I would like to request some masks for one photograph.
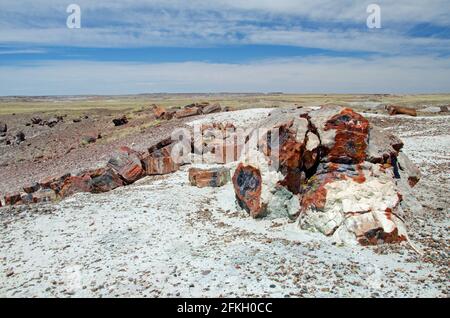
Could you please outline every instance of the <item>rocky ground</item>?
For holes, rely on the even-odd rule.
[[[220,188],[197,188],[189,185],[186,165],[178,172],[164,176],[144,178],[132,185],[101,194],[77,194],[56,204],[41,204],[0,209],[1,234],[0,239],[0,296],[5,297],[229,297],[337,297],[449,297],[448,238],[450,140],[450,116],[446,114],[413,117],[378,114],[368,110],[364,115],[373,123],[400,136],[404,142],[407,155],[420,166],[423,176],[413,191],[419,202],[407,224],[410,238],[424,254],[419,256],[407,243],[371,247],[337,246],[321,234],[301,230],[287,219],[255,220],[237,208],[231,182]],[[145,112],[137,114],[131,123],[140,133],[117,134],[110,122],[114,116],[92,115],[84,122],[70,124],[69,118],[56,130],[39,127],[55,138],[61,138],[60,146],[51,151],[38,143],[49,139],[40,133],[39,141],[18,145],[26,150],[1,154],[1,192],[9,191],[50,171],[91,167],[119,143],[141,148],[178,126],[194,121],[232,121],[238,126],[252,126],[267,115],[269,109],[250,109],[147,125]],[[102,127],[103,141],[86,146],[79,145],[79,139],[86,129]],[[32,160],[37,151],[24,148],[42,148],[50,154]],[[66,154],[69,142],[65,138],[69,138],[76,148]],[[25,156],[23,161],[13,157],[19,153]],[[76,134],[69,131],[75,125],[86,125],[76,128]]]

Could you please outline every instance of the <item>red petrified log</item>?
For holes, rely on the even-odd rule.
[[[90,179],[88,183],[90,190],[90,192],[95,193],[101,193],[110,191],[116,188],[124,185],[124,183],[118,174],[113,170],[109,168],[101,168],[92,171],[89,174]]]
[[[189,180],[191,185],[196,186],[200,188],[205,187],[220,187],[226,184],[230,179],[230,172],[228,168],[222,167],[217,168],[206,169],[192,168],[189,169]]]
[[[263,208],[260,201],[261,197],[262,184],[262,180],[260,170],[250,165],[246,166],[240,162],[232,178],[236,197],[238,203],[240,207],[246,210],[251,216],[255,218],[263,214]]]
[[[165,108],[161,106],[155,105],[153,105],[152,109],[153,115],[154,115],[156,119],[161,119],[166,113],[167,112]]]
[[[65,181],[61,188],[59,195],[60,197],[65,198],[79,192],[90,192],[91,190],[90,186],[89,185],[90,178],[87,174],[83,176],[74,176],[67,179]]]
[[[207,114],[212,113],[219,112],[221,111],[221,107],[220,104],[216,103],[217,104],[208,105],[203,108],[202,111],[203,114]]]
[[[336,131],[335,142],[332,148],[328,150],[327,156],[329,162],[352,164],[361,163],[365,160],[368,136],[369,124],[368,120],[359,114],[350,109],[344,109],[338,114],[329,119],[325,125],[325,130],[333,129]]]
[[[108,162],[107,166],[113,169],[127,184],[131,184],[139,179],[144,175],[144,171],[142,168],[141,161],[137,153],[130,152],[129,150],[124,148],[119,150]]]
[[[144,158],[142,160],[143,165],[145,171],[147,175],[162,175],[170,173],[177,171],[179,166],[173,160],[171,154],[172,145],[168,145],[160,149],[155,150]]]
[[[57,193],[59,192],[65,180],[71,176],[70,172],[65,174],[57,176],[53,176],[45,178],[39,182],[40,186],[45,189],[51,189]]]
[[[416,117],[417,116],[417,112],[415,109],[406,107],[395,106],[391,105],[392,106],[388,106],[387,109],[390,116],[395,115],[402,114]]]
[[[189,108],[185,108],[181,110],[179,110],[175,113],[175,117],[177,118],[181,118],[193,116],[201,114],[200,113],[200,109],[197,107],[191,107]]]

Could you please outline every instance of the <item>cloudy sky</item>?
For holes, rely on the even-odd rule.
[[[162,92],[266,92],[277,91],[303,93],[437,93],[450,91],[450,0],[251,0],[240,1],[226,0],[116,0],[0,0],[0,95],[124,94]],[[377,3],[381,9],[381,29],[369,29],[365,23],[369,14],[365,11],[370,3]],[[81,29],[69,29],[66,25],[67,16],[66,9],[73,2],[81,7]]]

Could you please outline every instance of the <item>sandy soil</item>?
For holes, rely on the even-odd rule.
[[[253,220],[237,209],[231,184],[215,189],[209,188],[199,189],[188,185],[186,165],[181,171],[163,177],[147,177],[133,185],[100,195],[78,194],[59,203],[0,209],[1,226],[0,239],[0,296],[5,297],[196,297],[233,296],[300,297],[448,297],[449,287],[448,254],[449,205],[450,121],[448,115],[418,118],[398,117],[370,114],[370,121],[389,130],[393,130],[402,137],[408,156],[419,164],[424,175],[414,192],[420,202],[408,222],[411,239],[425,254],[421,257],[406,244],[373,247],[337,246],[320,234],[300,230],[297,225],[284,219],[266,220]],[[243,125],[250,125],[266,113],[266,109],[214,115],[215,120],[234,120]]]

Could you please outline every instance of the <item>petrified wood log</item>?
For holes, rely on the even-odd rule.
[[[232,178],[236,196],[237,201],[240,207],[246,210],[251,216],[255,218],[260,216],[263,212],[263,208],[260,201],[261,195],[262,183],[261,172],[256,168],[250,165],[245,165],[241,163],[237,168]]]
[[[417,116],[417,112],[415,109],[406,107],[394,106],[390,105],[392,106],[388,106],[387,109],[390,116],[395,115],[402,114],[416,117]]]
[[[205,187],[220,187],[224,185],[229,182],[231,178],[230,176],[230,172],[229,168],[223,167],[218,167],[214,168],[205,169],[195,168],[189,168],[189,181],[192,186],[196,186],[200,188]]]

